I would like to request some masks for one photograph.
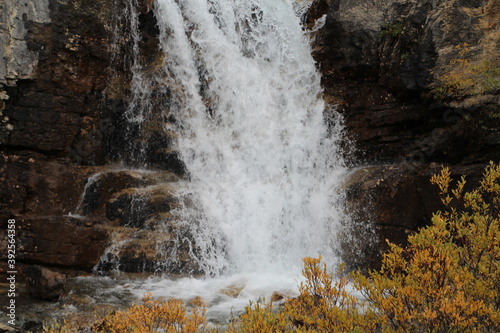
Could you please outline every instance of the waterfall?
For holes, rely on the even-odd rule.
[[[340,149],[342,130],[340,117],[326,126],[325,114],[335,115],[335,110],[325,110],[319,75],[312,57],[308,39],[300,25],[300,18],[291,0],[156,0],[154,8],[160,32],[160,45],[164,56],[162,74],[171,92],[168,111],[176,120],[165,125],[165,130],[177,132],[176,148],[184,164],[189,178],[180,194],[186,204],[175,212],[192,238],[192,256],[207,275],[259,272],[265,273],[300,272],[301,257],[321,255],[332,260],[337,256],[336,231],[339,227],[341,197],[337,188],[344,172],[344,163]]]

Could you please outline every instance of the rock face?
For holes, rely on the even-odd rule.
[[[27,283],[28,291],[34,298],[51,301],[59,299],[65,290],[66,276],[64,275],[39,266],[34,266],[29,268],[26,273],[27,277]]]
[[[499,111],[500,101],[499,15],[500,3],[495,0],[443,0],[439,1],[423,0],[374,1],[352,0],[314,1],[305,23],[311,28],[317,19],[325,15],[325,25],[313,35],[314,55],[322,72],[326,98],[329,103],[335,105],[345,118],[347,136],[355,146],[352,159],[355,165],[373,165],[356,170],[347,182],[347,206],[356,221],[374,222],[380,242],[368,249],[361,249],[365,262],[359,261],[359,265],[376,265],[378,258],[366,254],[384,246],[384,238],[403,244],[408,234],[429,223],[433,211],[439,209],[437,192],[430,186],[429,177],[443,165],[450,166],[455,176],[466,174],[471,181],[479,178],[489,160],[500,161]],[[357,262],[352,250],[347,248],[347,256]],[[365,207],[368,202],[371,208],[368,212]]]
[[[25,266],[40,265],[66,270],[90,271],[97,263],[100,270],[154,271],[166,267],[177,272],[200,272],[189,257],[189,244],[180,242],[186,235],[170,213],[177,204],[174,184],[185,176],[184,167],[171,147],[174,135],[163,130],[162,121],[176,121],[163,112],[169,106],[155,102],[169,95],[168,89],[158,89],[158,66],[163,58],[158,49],[158,32],[149,0],[139,0],[135,17],[131,14],[131,0],[44,0],[36,1],[4,0],[0,5],[0,229],[6,229],[9,217],[17,220],[17,261]],[[428,223],[437,201],[436,194],[428,180],[441,164],[450,165],[455,175],[466,174],[476,180],[489,160],[500,161],[498,57],[500,6],[497,0],[315,0],[304,19],[323,78],[327,103],[337,108],[344,116],[347,135],[355,147],[351,154],[354,171],[345,186],[348,211],[352,214],[349,229],[355,237],[345,237],[344,255],[355,266],[376,266],[379,259],[375,254],[384,242],[372,241],[374,236],[403,243],[409,233]],[[140,100],[134,99],[136,88],[132,83],[134,65],[146,69],[144,80],[149,85],[151,113],[146,114],[142,125],[126,120],[143,111]],[[132,57],[135,46],[148,51],[138,58]],[[130,23],[139,26],[139,37],[131,34]],[[6,247],[6,232],[1,232],[0,247]],[[121,246],[111,248],[112,239]],[[2,261],[0,269],[6,271],[6,263]],[[140,171],[146,165],[152,172]]]
[[[131,82],[133,64],[130,60],[135,41],[141,48],[151,50],[149,58],[135,60],[154,70],[159,56],[154,15],[149,9],[150,1],[139,1],[137,9],[133,9],[140,36],[133,38],[130,27],[132,1],[58,0],[23,1],[6,0],[0,4],[0,201],[0,247],[7,248],[7,219],[16,219],[16,259],[20,269],[35,264],[70,271],[78,270],[88,272],[97,264],[121,227],[122,233],[133,234],[140,231],[154,233],[154,225],[162,221],[169,221],[168,213],[175,203],[171,189],[154,187],[159,183],[174,183],[184,174],[183,165],[171,149],[172,135],[163,131],[160,123],[165,115],[155,110],[149,114],[142,127],[127,121],[127,110],[133,90]],[[143,270],[145,265],[152,271],[158,258],[148,258],[158,244],[158,239],[146,242],[149,237],[141,235],[143,250],[136,244],[120,251],[128,253],[113,268],[119,265],[131,271]],[[122,171],[146,165],[151,169],[147,173]],[[0,264],[0,272],[8,269],[3,260]],[[150,101],[155,101],[155,90],[151,89]],[[140,203],[140,208],[132,211],[133,203]],[[5,250],[0,258],[6,260]],[[140,165],[132,164],[139,159]]]

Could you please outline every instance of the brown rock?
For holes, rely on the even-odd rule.
[[[439,202],[438,189],[430,183],[430,177],[437,169],[431,169],[421,166],[416,167],[410,164],[388,165],[360,168],[352,172],[344,185],[346,192],[346,209],[348,218],[342,231],[344,236],[340,237],[344,260],[354,267],[377,267],[380,263],[380,254],[387,249],[386,239],[400,245],[405,244],[408,234],[428,224],[434,212],[441,208]]]
[[[344,225],[340,239],[344,258],[352,267],[379,267],[381,255],[387,248],[386,240],[401,245],[405,245],[408,236],[429,224],[434,213],[443,208],[439,196],[439,188],[430,182],[431,176],[439,171],[441,167],[433,162],[430,166],[406,164],[373,166],[355,169],[348,177],[343,186],[346,193],[346,210],[348,218]],[[472,187],[479,182],[485,165],[479,164],[462,167],[451,167],[452,177],[456,179],[465,174],[468,180],[467,189]]]
[[[273,303],[279,302],[285,299],[286,297],[285,295],[276,291],[271,295],[271,297],[270,301]]]
[[[483,102],[469,103],[448,103],[429,95],[438,74],[459,57],[457,45],[467,43],[473,51],[469,54],[491,54],[492,47],[498,52],[499,47],[485,41],[493,35],[494,28],[486,28],[486,21],[495,19],[493,14],[486,15],[484,22],[480,22],[481,12],[487,12],[493,1],[481,0],[472,3],[464,1],[454,5],[454,1],[435,2],[406,0],[395,2],[380,0],[368,2],[360,0],[332,0],[330,4],[326,24],[316,37],[314,47],[314,56],[320,64],[327,101],[336,105],[345,118],[347,133],[356,147],[356,158],[369,163],[387,163],[416,162],[420,163],[441,162],[457,164],[480,150],[487,150],[486,154],[498,157],[498,147],[492,148],[485,136],[492,135],[478,123],[486,123],[485,115],[499,107],[499,101],[494,108]],[[441,133],[436,135],[435,129],[440,129]],[[317,0],[318,7],[324,1]]]
[[[40,266],[33,266],[25,271],[27,284],[28,293],[33,297],[37,299],[47,300],[51,301],[56,300],[63,294],[65,290],[66,276],[63,274],[55,272]]]
[[[191,256],[192,245],[189,240],[189,236],[185,230],[166,225],[164,230],[138,230],[133,228],[123,227],[117,227],[111,229],[113,237],[112,241],[114,245],[101,257],[96,269],[100,274],[107,274],[109,271],[118,269],[123,272],[168,272],[171,274],[189,274],[194,275],[203,273],[200,268]],[[165,229],[171,229],[171,232],[166,232]]]
[[[243,290],[244,286],[232,285],[230,285],[224,288],[219,291],[220,293],[234,298],[238,297],[242,290]]]
[[[157,216],[163,213],[168,213],[171,209],[177,205],[178,200],[175,195],[174,188],[166,184],[162,184],[141,188],[130,188],[117,193],[107,204],[106,216],[111,220],[119,220],[121,225],[124,226],[137,228],[152,227],[151,225],[145,225],[147,220],[153,225],[155,220],[150,217]]]
[[[109,245],[109,240],[108,231],[99,227],[91,228],[85,226],[84,221],[74,218],[61,216],[63,217],[54,217],[22,218],[16,219],[18,231],[17,242],[18,246],[17,255],[17,259],[25,262],[88,270],[98,263],[100,256],[104,253],[104,249]]]
[[[204,301],[202,297],[198,296],[195,297],[188,301],[187,305],[191,307],[199,307],[206,308],[207,306],[206,302]]]

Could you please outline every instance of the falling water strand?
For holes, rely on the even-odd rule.
[[[339,222],[339,196],[336,189],[344,170],[339,145],[342,129],[339,123],[328,128],[324,120],[325,104],[321,97],[320,78],[311,55],[310,45],[302,30],[292,2],[281,0],[156,0],[155,12],[160,30],[160,41],[165,61],[164,68],[171,78],[177,107],[174,111],[178,135],[177,147],[191,179],[184,192],[190,203],[177,212],[190,228],[194,240],[193,255],[208,275],[239,272],[282,272],[301,266],[301,257],[322,255],[328,259],[336,256],[335,232]]]

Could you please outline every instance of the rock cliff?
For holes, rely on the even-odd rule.
[[[325,25],[313,33],[314,54],[322,73],[326,99],[344,115],[347,134],[355,147],[352,162],[360,168],[354,170],[346,185],[349,209],[355,216],[355,220],[375,223],[380,239],[377,248],[384,245],[384,238],[404,244],[407,234],[428,223],[433,211],[439,209],[436,189],[429,184],[429,177],[443,165],[450,166],[456,176],[465,174],[472,183],[478,179],[489,160],[499,161],[500,155],[499,117],[500,113],[500,29],[499,24],[500,2],[496,0],[401,0],[395,1],[373,0],[316,0],[304,21],[311,28],[320,17],[325,20]],[[378,260],[368,253],[374,253],[373,248],[360,246],[360,250],[366,252],[359,257],[372,263]],[[349,253],[354,262],[357,255]],[[371,209],[365,208],[369,202]]]
[[[104,271],[117,264],[113,262],[119,254],[121,269],[133,271],[158,269],[157,262],[166,259],[155,257],[155,222],[170,220],[169,210],[177,204],[171,185],[184,176],[183,166],[170,146],[173,137],[161,129],[160,122],[173,120],[153,112],[142,127],[127,123],[125,116],[133,90],[131,83],[134,63],[130,61],[135,42],[148,51],[135,65],[150,69],[152,78],[161,57],[158,51],[156,27],[150,1],[137,1],[137,17],[130,16],[130,2],[119,0],[44,0],[33,2],[6,0],[1,4],[0,49],[0,229],[7,229],[7,218],[16,218],[18,231],[18,266],[37,264],[68,272],[72,270],[89,271],[109,249],[99,267]],[[466,174],[473,180],[478,178],[487,162],[500,160],[499,39],[500,4],[498,0],[315,0],[304,18],[305,31],[311,36],[315,57],[322,75],[326,101],[343,114],[348,138],[355,148],[349,150],[354,172],[346,182],[347,206],[359,235],[354,242],[345,244],[345,257],[355,265],[377,265],[378,257],[374,254],[383,244],[360,241],[365,225],[373,223],[378,238],[404,242],[407,234],[426,224],[437,207],[437,193],[427,180],[442,165],[450,165],[455,175]],[[198,271],[183,253],[176,253],[179,264],[171,269]],[[124,247],[109,250],[111,239],[120,239],[124,235],[134,235]],[[138,40],[130,31],[132,17],[141,34]],[[153,102],[168,92],[151,89]],[[129,171],[145,165],[156,172]],[[141,205],[140,213],[128,211],[132,205]],[[173,220],[167,239],[177,230]],[[6,239],[2,233],[0,246],[5,248]],[[142,165],[132,163],[140,155]],[[128,165],[126,172],[118,162]],[[3,261],[0,269],[7,270]]]
[[[174,201],[172,192],[154,187],[159,183],[176,182],[183,173],[182,165],[170,148],[171,137],[158,126],[158,114],[150,115],[142,128],[128,123],[125,118],[131,94],[132,58],[134,43],[131,27],[131,18],[139,27],[140,36],[136,38],[141,47],[150,50],[151,58],[136,60],[153,69],[158,49],[155,19],[147,1],[41,0],[34,2],[8,0],[1,3],[0,46],[0,211],[0,228],[6,231],[8,219],[16,219],[17,270],[22,271],[25,265],[41,265],[66,272],[90,272],[103,255],[108,267],[110,254],[105,252],[113,238],[133,234],[147,222],[150,230],[157,219],[165,219]],[[128,245],[113,254],[114,266],[121,265],[127,270],[154,270],[152,259],[145,263],[144,257],[153,256],[155,243],[144,242],[146,230],[141,237],[134,235]],[[130,223],[130,205],[139,202],[144,208],[134,225]],[[152,169],[147,172],[122,171],[147,165]],[[6,232],[1,232],[0,247],[7,248]],[[139,153],[144,154],[140,165],[132,163]],[[1,261],[0,270],[7,271],[6,261]],[[117,255],[123,257],[122,262],[115,260]],[[132,13],[131,4],[137,4]],[[6,259],[6,250],[0,257]]]

